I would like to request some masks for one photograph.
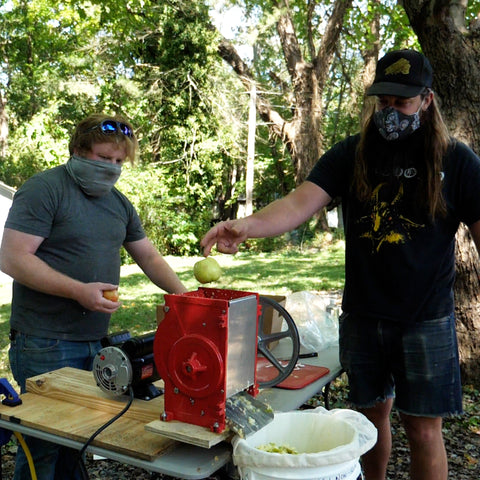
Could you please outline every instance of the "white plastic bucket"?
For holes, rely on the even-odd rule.
[[[262,429],[245,439],[236,436],[233,440],[233,461],[237,467],[241,480],[277,480],[281,479],[322,480],[356,480],[361,473],[359,460],[361,455],[373,447],[377,438],[377,430],[361,413],[346,409],[337,409],[328,411],[320,407],[314,410],[297,411],[275,414],[274,420]],[[293,448],[299,454],[275,453],[261,450],[256,447],[271,444]]]
[[[360,464],[358,460],[342,464],[312,468],[289,468],[255,468],[251,467],[239,468],[240,478],[243,480],[296,480],[300,479],[305,480],[357,480],[361,474]]]

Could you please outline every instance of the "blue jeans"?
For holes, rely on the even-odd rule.
[[[88,342],[76,342],[35,337],[18,332],[12,332],[9,359],[12,372],[15,379],[19,385],[23,394],[26,390],[26,379],[38,375],[64,367],[71,367],[86,370],[91,370],[95,354],[101,349],[100,341]],[[31,437],[25,436],[25,440],[32,456],[38,480],[74,480],[82,478],[78,469],[75,474],[72,473],[73,467],[77,465],[78,454],[75,450],[42,440]],[[30,480],[31,476],[28,462],[23,449],[19,446],[16,458],[14,480]]]

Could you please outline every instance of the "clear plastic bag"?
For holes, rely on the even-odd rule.
[[[338,343],[338,318],[340,310],[337,299],[331,295],[327,294],[322,294],[305,291],[300,291],[287,296],[285,308],[292,317],[295,322],[299,333],[301,345],[306,352],[317,352]]]

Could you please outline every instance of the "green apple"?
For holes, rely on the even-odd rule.
[[[213,257],[208,257],[195,263],[193,268],[193,272],[196,279],[201,283],[207,283],[218,280],[221,276],[222,272],[221,268],[218,263]]]

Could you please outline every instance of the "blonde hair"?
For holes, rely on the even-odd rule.
[[[138,148],[138,142],[130,122],[120,115],[111,116],[99,113],[91,115],[79,122],[74,131],[69,143],[69,151],[71,156],[75,150],[82,152],[90,152],[94,144],[101,143],[125,143],[127,155],[127,157],[132,164],[137,154]],[[103,132],[101,128],[97,128],[100,124],[107,120],[124,124],[131,130],[132,135],[128,136],[118,132],[112,134]]]

